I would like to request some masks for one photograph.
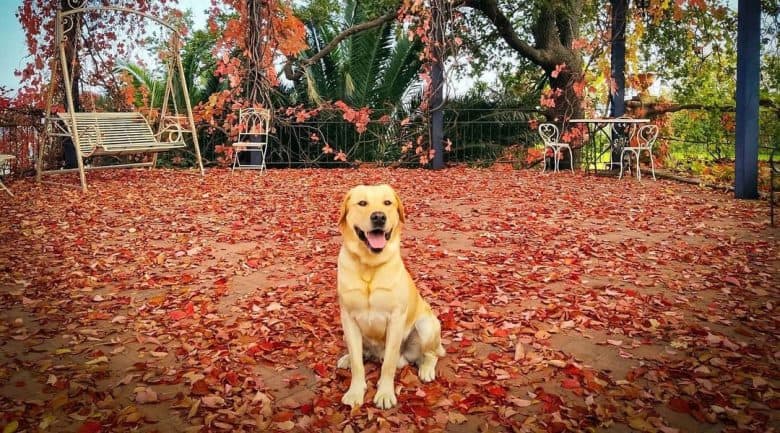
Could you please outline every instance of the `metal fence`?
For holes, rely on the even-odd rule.
[[[373,163],[383,165],[418,165],[429,155],[430,143],[427,123],[421,118],[398,116],[374,112],[367,124],[358,126],[344,119],[343,112],[336,110],[320,112],[318,116],[302,122],[278,122],[275,135],[272,139],[267,163],[272,166],[315,166],[350,165],[362,163]],[[445,160],[449,162],[481,164],[489,164],[499,160],[511,162],[521,157],[524,149],[538,141],[538,135],[529,126],[529,121],[538,115],[534,110],[518,108],[502,108],[498,109],[449,109],[444,111],[444,136]]]
[[[41,115],[38,111],[28,110],[4,109],[0,111],[0,153],[13,155],[17,158],[8,161],[0,170],[0,175],[15,174],[21,174],[34,171],[34,158],[41,129]]]
[[[410,116],[374,111],[363,125],[346,120],[341,110],[320,110],[316,116],[297,122],[293,119],[278,119],[272,134],[267,161],[270,166],[283,167],[313,167],[352,166],[363,163],[386,165],[421,166],[421,161],[430,147],[427,121],[419,116]],[[533,119],[542,119],[541,114],[531,108],[444,109],[444,132],[445,162],[487,165],[500,161],[523,165],[526,160],[526,152],[529,147],[536,147],[540,142],[538,134],[528,123]],[[17,175],[31,172],[34,168],[35,153],[41,133],[41,115],[33,110],[7,110],[0,110],[0,153],[14,154],[18,159],[11,161],[10,172]],[[660,141],[665,148],[663,152],[670,167],[697,164],[707,164],[720,159],[734,159],[734,142],[697,140],[686,137],[661,136]],[[778,147],[779,134],[762,127],[760,141],[762,146],[759,159],[768,160],[769,149]],[[229,140],[223,135],[201,140],[204,156],[215,155],[213,143],[223,144]],[[180,155],[186,166],[186,150],[165,154],[162,160],[163,165],[176,160],[176,155]]]

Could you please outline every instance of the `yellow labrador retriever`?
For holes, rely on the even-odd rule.
[[[440,337],[440,323],[427,302],[423,300],[402,261],[400,251],[401,224],[405,221],[404,209],[399,197],[391,187],[384,185],[361,185],[350,190],[344,199],[339,224],[343,239],[338,261],[338,295],[343,329],[348,353],[339,360],[338,368],[351,368],[351,385],[341,401],[345,404],[354,407],[362,405],[367,385],[365,380],[364,357],[383,361],[374,402],[377,407],[387,409],[397,404],[394,386],[395,370],[409,363],[417,363],[419,370],[418,375],[423,382],[434,380],[437,359],[445,354]]]

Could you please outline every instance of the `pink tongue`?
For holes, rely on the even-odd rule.
[[[366,237],[370,246],[375,249],[380,249],[384,248],[387,242],[385,238],[384,232],[377,231],[375,232],[370,232],[366,233]]]

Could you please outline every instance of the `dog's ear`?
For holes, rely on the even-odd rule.
[[[342,227],[346,224],[346,220],[348,209],[349,199],[350,201],[351,195],[351,191],[349,191],[345,196],[342,203],[341,208],[339,222],[339,226]]]
[[[399,220],[401,223],[405,223],[405,212],[403,204],[400,197],[397,192],[393,191],[397,205]]]

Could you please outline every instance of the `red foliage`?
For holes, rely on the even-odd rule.
[[[113,12],[90,12],[82,15],[83,24],[81,32],[84,40],[79,42],[80,46],[93,53],[100,53],[96,56],[80,54],[79,58],[83,72],[82,78],[90,85],[112,86],[117,84],[112,74],[117,59],[127,59],[135,47],[143,46],[147,36],[146,29],[150,21],[138,15]],[[43,108],[44,88],[48,83],[49,64],[55,53],[54,29],[56,12],[60,9],[61,1],[43,0],[24,1],[18,9],[17,15],[25,33],[27,49],[31,60],[20,70],[15,72],[21,81],[21,93],[39,108]],[[110,2],[112,6],[128,8],[162,18],[181,16],[174,8],[178,0],[118,0]],[[88,0],[85,6],[93,6],[100,3],[93,0]]]

